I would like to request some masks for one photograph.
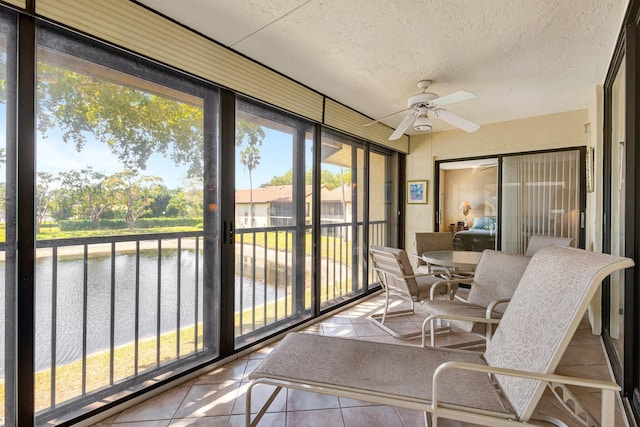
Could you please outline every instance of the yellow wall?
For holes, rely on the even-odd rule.
[[[420,231],[433,231],[434,216],[434,190],[433,185],[435,160],[462,158],[568,147],[587,146],[588,135],[585,131],[585,125],[590,119],[589,109],[574,111],[510,121],[484,125],[477,131],[471,134],[458,130],[424,134],[410,137],[410,152],[407,156],[406,180],[418,180],[427,179],[429,183],[429,200],[427,205],[406,205],[405,247],[412,241],[414,233]]]

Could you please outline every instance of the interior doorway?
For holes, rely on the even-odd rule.
[[[481,251],[485,249],[495,249],[498,218],[498,158],[483,158],[468,160],[439,162],[438,210],[436,230],[443,232],[451,232],[453,236],[455,250],[462,250]]]
[[[480,251],[487,249],[496,249],[511,253],[525,253],[529,239],[533,234],[573,238],[577,247],[584,247],[584,213],[587,195],[584,187],[586,147],[575,147],[550,150],[497,155],[493,157],[436,161],[436,221],[434,230],[452,233],[455,250]]]

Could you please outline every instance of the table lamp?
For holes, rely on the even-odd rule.
[[[467,201],[463,201],[465,202],[462,202],[459,208],[462,212],[462,213],[465,218],[465,226],[467,223],[467,216],[469,212],[471,209],[470,203]]]

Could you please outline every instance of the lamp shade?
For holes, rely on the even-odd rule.
[[[465,202],[462,202],[459,208],[465,216],[468,215],[469,211],[470,209],[471,211],[471,206],[469,202],[467,201],[463,201]]]

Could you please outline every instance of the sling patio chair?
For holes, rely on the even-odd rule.
[[[403,333],[390,327],[387,321],[389,317],[411,315],[415,314],[415,303],[423,304],[425,300],[432,299],[437,296],[452,298],[457,286],[456,282],[448,282],[437,288],[439,292],[432,292],[435,285],[444,280],[436,273],[429,273],[415,274],[411,265],[406,251],[400,249],[373,245],[370,249],[370,256],[372,264],[372,269],[375,273],[385,293],[385,302],[383,312],[371,315],[370,320],[391,335],[400,339],[410,339],[420,337],[423,333],[419,330]],[[392,295],[411,303],[409,309],[395,310],[389,310]]]
[[[621,388],[615,383],[553,374],[601,281],[614,271],[633,266],[633,260],[568,247],[550,246],[539,251],[533,256],[493,337],[482,354],[462,350],[410,346],[301,333],[289,333],[255,369],[249,376],[250,382],[247,388],[245,420],[247,426],[256,426],[282,388],[291,388],[423,411],[426,425],[436,427],[441,418],[488,426],[530,425],[531,417],[547,385],[564,406],[586,425],[613,427],[615,414],[615,395]],[[585,409],[569,391],[568,385],[600,389],[602,398],[600,423]],[[275,387],[264,406],[256,411],[252,420],[251,391],[260,383]]]
[[[458,297],[453,300],[437,300],[425,301],[422,309],[430,314],[423,323],[422,331],[422,342],[424,347],[427,333],[430,337],[430,346],[435,346],[436,335],[444,331],[451,331],[451,327],[455,326],[465,332],[483,336],[487,344],[491,338],[492,332],[496,325],[493,320],[498,319],[502,316],[531,258],[521,255],[515,255],[488,249],[483,252],[473,278],[462,280],[443,281],[435,286],[453,286],[449,283],[464,283],[470,285],[470,289],[466,299]],[[448,326],[435,328],[436,322],[444,321]],[[463,343],[464,346],[477,345],[478,341]]]
[[[414,247],[417,266],[415,271],[418,273],[430,273],[435,272],[447,277],[451,277],[452,272],[449,268],[442,266],[435,266],[428,264],[421,256],[426,252],[446,250],[453,250],[453,235],[449,232],[416,232],[414,238]]]

